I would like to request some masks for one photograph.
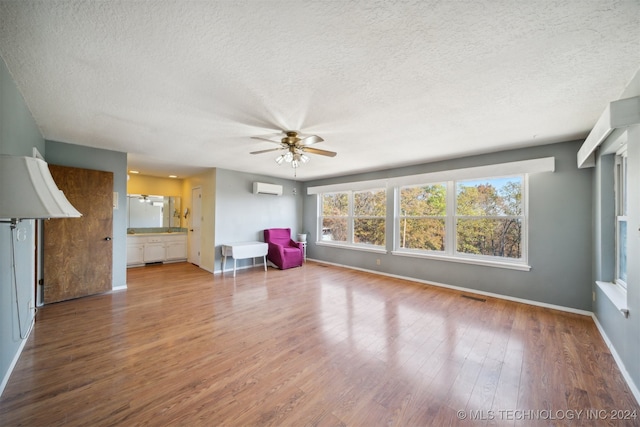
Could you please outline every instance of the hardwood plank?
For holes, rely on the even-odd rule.
[[[253,269],[242,270],[235,279],[227,275],[213,275],[187,263],[129,269],[127,290],[48,305],[39,310],[37,322],[0,400],[0,425],[63,426],[98,425],[307,425],[311,426],[382,425],[523,425],[513,419],[515,411],[640,410],[591,318],[485,297],[484,302],[461,297],[463,293],[310,262],[302,267],[286,271]],[[607,425],[611,420],[582,420],[580,425]],[[532,420],[527,425],[549,425],[549,421]],[[639,425],[636,419],[614,425]],[[460,419],[458,410],[475,419]]]

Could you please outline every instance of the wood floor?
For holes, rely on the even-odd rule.
[[[127,290],[45,306],[39,312],[35,326],[0,401],[0,426],[55,426],[175,426],[309,426],[580,425],[639,425],[640,409],[590,318],[481,296],[485,301],[468,298],[459,292],[308,262],[301,269],[263,271],[260,267],[239,271],[235,279],[230,275],[213,275],[186,263],[129,269]]]

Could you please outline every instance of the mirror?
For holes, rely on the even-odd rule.
[[[181,224],[180,211],[180,206],[181,198],[176,196],[163,196],[132,194],[127,194],[128,228],[179,228]]]

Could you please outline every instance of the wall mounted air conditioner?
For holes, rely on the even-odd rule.
[[[281,196],[283,193],[283,186],[281,185],[267,184],[269,183],[253,182],[253,194],[264,194]]]

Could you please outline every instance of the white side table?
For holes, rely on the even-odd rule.
[[[266,273],[267,269],[266,256],[268,252],[268,244],[263,242],[259,242],[246,242],[232,243],[224,245],[221,245],[221,251],[223,256],[222,267],[222,273],[225,269],[227,256],[231,256],[234,262],[233,273],[233,277],[236,277],[236,259],[242,259],[253,258],[253,264],[255,267],[255,257],[263,257],[264,269]]]
[[[296,241],[296,243],[301,244],[302,244],[303,252],[303,262],[306,262],[307,250],[307,242],[305,241]]]

